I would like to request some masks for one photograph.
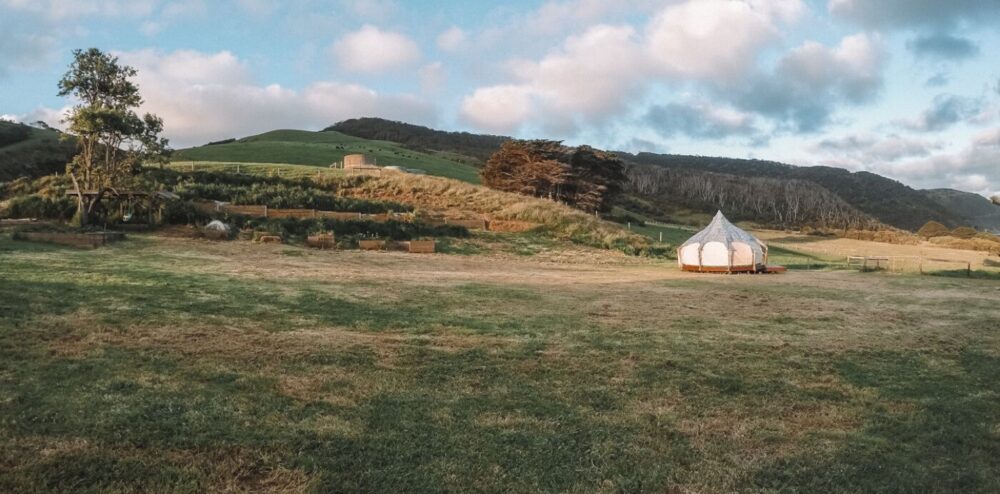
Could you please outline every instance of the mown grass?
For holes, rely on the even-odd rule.
[[[422,170],[431,175],[453,178],[471,183],[479,183],[478,169],[468,164],[439,153],[432,154],[409,150],[393,142],[367,140],[345,135],[334,131],[315,132],[294,130],[277,130],[223,144],[210,145],[180,150],[173,157],[177,161],[231,162],[254,163],[278,163],[324,167],[343,160],[344,155],[360,153],[375,159],[380,166],[391,165]]]
[[[995,281],[873,276],[845,272],[801,273],[784,277],[690,277],[622,283],[574,283],[574,273],[545,268],[539,277],[565,276],[566,282],[499,282],[468,271],[446,283],[421,273],[447,267],[449,259],[337,253],[262,256],[255,246],[141,238],[89,252],[0,240],[0,491],[344,492],[996,492],[1000,487],[1000,342]],[[355,269],[394,277],[357,277]]]

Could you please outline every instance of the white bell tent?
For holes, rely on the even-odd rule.
[[[686,241],[678,250],[678,261],[681,268],[686,271],[711,272],[751,272],[766,271],[768,247],[757,238],[729,222],[720,210],[707,227]]]

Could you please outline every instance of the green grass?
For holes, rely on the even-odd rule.
[[[668,266],[594,266],[591,273],[619,270],[601,283],[578,276],[580,267],[521,264],[499,267],[490,259],[310,251],[296,248],[139,237],[94,252],[17,242],[0,239],[0,492],[212,492],[221,490],[336,492],[998,492],[1000,482],[1000,340],[995,281],[832,272],[800,273],[783,277],[671,276]],[[523,277],[506,280],[483,272],[490,269]],[[663,278],[628,278],[639,268]]]
[[[342,160],[345,155],[360,153],[375,159],[379,165],[386,166],[392,165],[422,170],[431,175],[453,178],[471,183],[479,183],[478,169],[444,153],[424,153],[407,149],[395,143],[384,141],[373,141],[352,137],[334,131],[318,132],[291,130],[276,130],[225,144],[209,145],[176,151],[173,160],[180,161],[229,162],[254,163],[278,163],[327,167],[331,164]]]
[[[662,237],[662,242],[677,246],[682,244],[693,235],[697,232],[697,230],[678,227],[676,226],[660,226],[647,224],[643,226],[636,224],[629,225],[630,230],[639,234],[644,235],[659,242]]]

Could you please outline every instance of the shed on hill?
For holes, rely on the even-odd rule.
[[[344,156],[343,165],[344,169],[369,169],[377,167],[376,163],[367,156],[363,154],[352,154]]]
[[[766,270],[768,248],[765,244],[752,235],[729,222],[719,210],[707,227],[690,238],[678,249],[678,263],[683,270],[701,272],[757,272]]]

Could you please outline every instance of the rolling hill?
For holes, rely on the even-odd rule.
[[[325,167],[342,159],[345,155],[359,153],[365,154],[375,159],[379,165],[392,165],[421,170],[431,175],[453,178],[472,183],[479,183],[478,171],[475,167],[442,151],[421,152],[408,149],[397,143],[371,140],[350,136],[334,131],[317,132],[296,130],[277,130],[261,134],[221,143],[179,150],[171,157],[175,161],[200,161],[262,163],[282,163]]]
[[[770,161],[696,156],[617,152],[627,164],[634,166],[678,169],[693,172],[708,172],[736,177],[754,177],[812,182],[841,198],[852,207],[886,224],[909,230],[915,230],[931,219],[953,227],[970,224],[983,228],[1000,228],[1000,208],[987,209],[988,201],[977,195],[949,189],[939,189],[931,191],[916,190],[897,181],[870,172],[852,172],[839,168],[820,166],[801,167]],[[440,131],[418,126],[374,118],[343,121],[328,128],[359,137],[375,137],[426,150],[445,152],[461,152],[483,159],[498,148],[507,137]],[[651,197],[652,202],[664,204],[663,198]],[[703,205],[692,205],[690,209],[704,209]]]
[[[0,182],[10,181],[22,177],[33,178],[64,171],[67,163],[75,153],[75,144],[71,141],[61,140],[61,133],[55,130],[37,128],[22,124],[5,121],[0,121]]]
[[[951,189],[930,189],[920,191],[930,199],[943,206],[953,214],[963,219],[962,224],[985,230],[989,230],[995,233],[1000,232],[1000,209],[989,200],[980,195]]]
[[[407,123],[376,118],[360,118],[346,120],[326,128],[325,131],[335,131],[352,136],[366,139],[396,142],[410,149],[421,151],[432,151],[449,152],[470,159],[475,165],[482,165],[503,143],[511,138],[505,136],[473,134],[465,132],[454,132],[442,131]]]
[[[926,222],[932,220],[954,227],[963,224],[963,219],[922,193],[897,181],[870,172],[852,172],[838,168],[821,166],[801,167],[771,161],[645,153],[636,154],[618,153],[626,162],[658,167],[706,171],[741,177],[760,177],[814,182],[835,194],[855,208],[889,225],[909,230],[919,229]]]

